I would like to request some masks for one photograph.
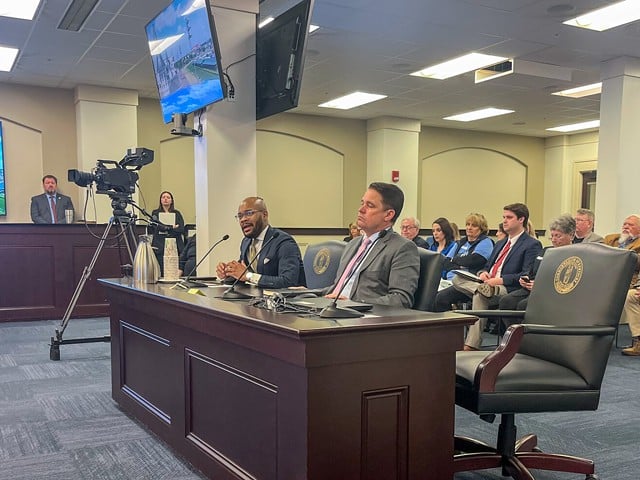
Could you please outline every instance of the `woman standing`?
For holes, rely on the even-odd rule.
[[[153,234],[152,245],[155,254],[160,266],[162,274],[164,275],[163,262],[163,258],[166,238],[175,238],[179,256],[184,247],[184,241],[183,237],[184,229],[184,220],[180,212],[175,209],[173,194],[168,191],[164,191],[160,194],[159,205],[157,209],[153,210],[152,215],[153,220],[159,223],[157,226],[152,226],[151,230]],[[161,223],[160,213],[174,213],[173,225],[169,225]]]

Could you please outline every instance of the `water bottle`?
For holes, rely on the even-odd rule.
[[[160,267],[151,245],[152,235],[140,235],[139,243],[134,257],[133,270],[133,277],[134,283],[144,284],[157,283],[160,276]]]

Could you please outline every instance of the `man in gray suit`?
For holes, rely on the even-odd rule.
[[[392,230],[392,226],[401,213],[404,201],[404,194],[396,185],[379,182],[371,183],[362,198],[357,218],[357,224],[363,233],[359,240],[350,242],[346,247],[341,257],[335,284],[329,288],[327,297],[334,298],[340,293],[340,298],[348,298],[362,302],[411,308],[418,282],[420,261],[416,245]]]
[[[594,213],[588,209],[582,208],[577,210],[575,217],[576,227],[575,235],[572,243],[584,243],[593,242],[602,243],[603,237],[593,232],[595,217]]]
[[[75,210],[70,197],[61,194],[57,192],[57,178],[52,175],[45,175],[42,180],[44,193],[31,198],[31,217],[33,222],[37,224],[50,224],[55,223],[62,224],[66,223],[65,210]]]

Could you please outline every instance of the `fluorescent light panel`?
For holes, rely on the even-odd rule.
[[[594,120],[590,121],[573,124],[564,125],[556,127],[545,129],[549,131],[564,132],[564,133],[569,132],[588,129],[597,128],[601,125],[599,120]]]
[[[472,121],[512,113],[515,111],[514,110],[502,109],[491,107],[480,109],[480,110],[473,111],[442,118],[445,120],[461,121],[464,122]]]
[[[640,19],[640,2],[637,0],[625,0],[587,13],[572,19],[562,22],[567,25],[598,31],[602,31],[635,21]]]
[[[318,105],[319,107],[340,109],[345,110],[357,107],[358,106],[376,101],[388,97],[385,95],[375,94],[357,91]]]
[[[0,16],[29,20],[33,20],[35,14],[40,3],[40,0],[0,0]]]
[[[273,21],[274,21],[274,17],[270,16],[263,20],[258,24],[258,28],[262,28],[267,25]]]
[[[583,97],[597,94],[601,93],[602,85],[601,81],[600,83],[596,83],[577,87],[557,92],[552,93],[552,95],[565,96],[563,97],[579,98]]]
[[[5,47],[0,46],[0,71],[11,71],[19,50],[15,48]]]
[[[446,79],[461,74],[508,60],[506,57],[502,57],[472,52],[445,62],[411,73],[410,75],[428,78],[441,79]]]

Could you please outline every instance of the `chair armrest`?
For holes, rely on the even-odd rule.
[[[502,341],[495,351],[488,355],[477,367],[474,378],[474,382],[480,392],[495,392],[495,383],[500,372],[511,360],[519,350],[521,342],[525,334],[544,335],[567,335],[578,336],[582,335],[597,336],[615,335],[616,327],[600,326],[563,326],[528,324],[514,324],[507,329]]]
[[[501,310],[495,309],[493,310],[454,310],[453,312],[455,313],[473,315],[479,317],[505,317],[524,318],[525,310],[520,311],[512,310]]]

